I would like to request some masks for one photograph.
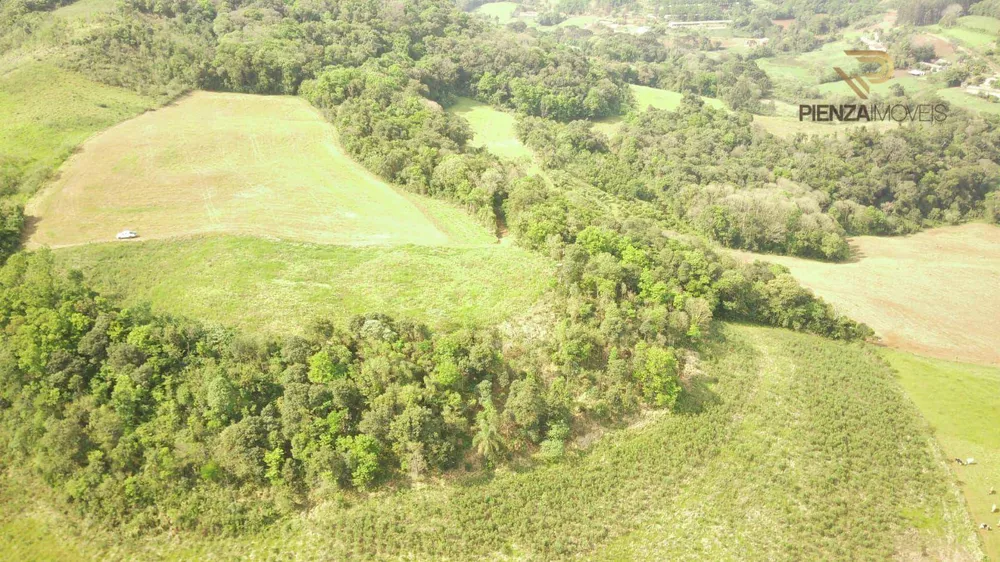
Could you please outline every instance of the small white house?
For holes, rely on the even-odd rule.
[[[909,74],[917,77],[926,75],[925,71],[920,70],[916,69],[909,70]]]
[[[131,239],[138,238],[138,234],[134,231],[130,230],[124,230],[116,235],[117,240],[126,240]]]

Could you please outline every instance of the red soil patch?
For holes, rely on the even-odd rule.
[[[955,48],[950,42],[939,37],[927,34],[913,36],[913,44],[917,45],[933,44],[935,51],[937,57],[951,57],[955,52]]]
[[[773,24],[780,26],[784,29],[786,29],[796,20],[793,18],[791,19],[778,19],[772,20]]]

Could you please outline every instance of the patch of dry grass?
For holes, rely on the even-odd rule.
[[[859,237],[852,240],[858,258],[851,263],[833,264],[782,256],[763,256],[737,251],[744,259],[758,258],[787,266],[799,281],[833,304],[844,314],[869,324],[889,346],[939,358],[1000,365],[1000,228],[983,224],[968,224],[963,226],[938,228],[906,237]]]
[[[463,213],[449,213],[446,223],[466,222],[444,231],[426,211],[441,208],[430,203],[423,209],[351,160],[339,146],[334,128],[301,98],[198,92],[158,111],[150,112],[114,127],[90,139],[61,169],[59,179],[37,197],[27,209],[34,229],[27,246],[66,246],[112,240],[121,229],[135,229],[144,240],[207,233],[243,234],[317,243],[356,245],[417,244],[421,245],[488,244],[495,240]]]

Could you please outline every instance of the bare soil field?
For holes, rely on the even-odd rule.
[[[956,51],[952,43],[940,37],[930,34],[920,34],[914,36],[913,41],[915,45],[923,45],[930,44],[934,46],[936,56],[946,58],[954,55]]]
[[[144,114],[92,137],[60,170],[59,178],[29,204],[27,211],[31,233],[26,245],[58,247],[113,240],[118,231],[135,229],[143,240],[207,233],[244,234],[299,241],[347,245],[406,244],[434,245],[490,243],[494,241],[470,218],[459,212],[448,213],[447,222],[464,221],[467,227],[440,229],[426,209],[440,209],[440,203],[422,208],[350,159],[337,142],[335,130],[302,98],[197,92],[168,107]]]
[[[887,345],[933,357],[994,365],[1000,364],[1000,227],[982,224],[968,224],[963,226],[936,228],[906,238],[860,237],[851,240],[858,258],[851,263],[833,264],[782,256],[767,256],[738,252],[743,259],[762,259],[787,266],[798,280],[846,314],[871,326]]]

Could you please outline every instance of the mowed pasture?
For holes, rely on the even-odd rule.
[[[540,560],[571,559],[618,560],[913,560],[920,559],[975,560],[981,557],[969,520],[923,422],[894,379],[893,374],[869,346],[839,343],[786,330],[721,325],[707,340],[675,413],[650,413],[627,428],[586,436],[564,461],[520,470],[500,470],[491,478],[455,478],[450,484],[438,481],[387,495],[340,497],[259,534],[236,537],[180,535],[137,539],[81,530],[73,519],[55,510],[42,510],[0,487],[0,538],[0,559],[86,559],[227,560],[270,559],[292,551],[301,559]]]
[[[784,256],[765,256],[736,251],[744,259],[762,259],[787,266],[798,280],[850,317],[868,323],[889,346],[939,358],[989,364],[1000,364],[1000,262],[1000,227],[976,223],[953,227],[937,228],[906,237],[859,237],[851,240],[858,257],[854,262],[839,264],[824,263]]]
[[[63,267],[81,270],[99,291],[126,307],[149,302],[155,311],[194,318],[213,324],[238,327],[247,332],[276,336],[304,332],[314,320],[325,319],[344,324],[351,315],[374,312],[415,320],[440,328],[462,325],[493,325],[527,313],[547,289],[552,267],[545,258],[511,244],[476,247],[434,247],[424,246],[358,247],[281,242],[246,236],[210,235],[135,244],[94,244],[56,250],[55,257]]]
[[[966,500],[973,522],[977,525],[984,522],[994,527],[994,531],[977,531],[991,560],[1000,560],[1000,514],[991,513],[992,504],[1000,504],[1000,496],[988,494],[991,488],[1000,488],[1000,369],[988,367],[921,357],[894,350],[886,350],[883,354],[898,373],[899,381],[932,427],[936,437],[947,458]],[[953,462],[955,458],[976,460],[976,464],[966,466]]]
[[[12,63],[8,66],[0,66],[0,114],[4,118],[0,128],[0,159],[15,165],[23,173],[24,185],[22,189],[30,193],[83,142],[97,132],[143,112],[154,105],[155,100],[125,90],[96,83],[78,74],[49,64],[33,62]]]
[[[472,234],[472,238],[449,235],[409,197],[400,193],[355,163],[338,144],[335,129],[301,98],[197,92],[169,106],[122,123],[90,139],[60,170],[59,178],[33,201],[26,210],[32,228],[27,247],[57,247],[109,241],[122,229],[136,230],[143,240],[209,233],[245,234],[308,242],[356,245],[413,244],[432,245],[489,243],[484,229],[453,227],[451,232]],[[462,213],[451,213],[446,222],[473,220]]]

